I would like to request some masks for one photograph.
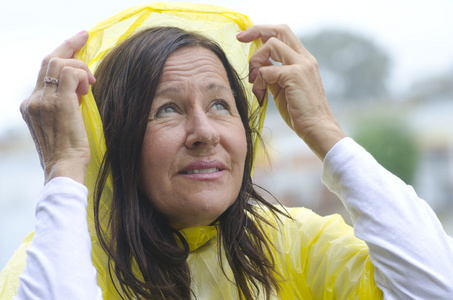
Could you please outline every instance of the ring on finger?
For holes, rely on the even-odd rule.
[[[44,83],[47,84],[56,84],[58,87],[59,81],[59,79],[51,77],[44,77]]]

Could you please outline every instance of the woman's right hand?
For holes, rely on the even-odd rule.
[[[238,40],[242,42],[250,42],[259,38],[263,41],[263,46],[257,50],[250,59],[250,70],[249,81],[253,83],[253,91],[258,99],[263,99],[268,87],[273,95],[276,106],[285,121],[305,142],[322,161],[329,150],[340,140],[346,136],[332,113],[325,93],[316,59],[308,52],[291,29],[286,25],[254,25],[237,35]],[[280,65],[272,65],[270,59],[280,63]]]
[[[88,39],[88,33],[84,31],[67,40],[43,60],[36,85],[30,97],[23,101],[20,108],[22,115],[28,126],[36,146],[45,176],[45,183],[56,177],[69,177],[83,184],[85,180],[86,172],[90,158],[90,148],[81,113],[79,109],[81,96],[88,93],[90,84],[94,84],[95,78],[84,62],[74,59],[74,53],[83,47]],[[58,83],[52,82],[44,82],[51,79],[58,79]]]

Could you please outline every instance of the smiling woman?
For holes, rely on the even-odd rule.
[[[249,196],[266,205],[273,211],[277,211],[254,191],[251,184],[252,146],[251,130],[249,124],[247,100],[239,78],[219,46],[203,36],[172,27],[158,27],[142,31],[124,42],[105,57],[96,70],[97,83],[93,86],[93,94],[101,114],[106,144],[106,152],[95,199],[95,211],[99,212],[105,182],[110,171],[113,179],[112,213],[108,233],[102,230],[99,214],[95,215],[97,233],[103,246],[115,263],[115,271],[126,293],[130,288],[133,292],[150,298],[162,293],[168,298],[189,297],[190,285],[189,272],[185,263],[189,249],[181,249],[178,240],[184,244],[189,242],[175,230],[219,224],[219,233],[224,242],[224,248],[238,286],[247,297],[252,296],[242,269],[249,268],[250,281],[265,285],[267,294],[278,285],[267,268],[270,263],[262,250],[268,247],[264,233],[251,221],[247,224],[246,211],[257,218],[252,206],[246,206]],[[127,279],[135,276],[134,281],[142,281],[134,275],[129,254],[136,261],[144,278],[151,278],[136,287]],[[237,235],[244,227],[248,228],[250,236]],[[231,251],[231,244],[238,244],[244,251]],[[174,233],[180,237],[175,241]],[[244,265],[247,260],[251,266]]]
[[[311,299],[452,299],[453,242],[445,233],[432,210],[409,186],[383,168],[362,148],[344,134],[332,113],[325,95],[316,61],[287,26],[251,25],[246,17],[235,12],[207,6],[194,10],[189,6],[170,8],[158,3],[133,9],[98,25],[90,34],[83,32],[67,40],[44,60],[35,90],[20,108],[35,141],[45,173],[46,184],[40,195],[36,211],[37,220],[35,234],[28,237],[0,276],[0,298],[9,299],[17,293],[16,299]],[[265,105],[268,88],[282,117],[323,162],[323,182],[341,199],[354,220],[354,230],[338,216],[321,217],[305,208],[286,208],[266,202],[255,189],[251,177],[254,147],[259,126],[254,111]],[[182,16],[203,24],[197,28],[215,28],[227,42],[222,46],[204,35],[176,26],[164,26],[162,19],[149,11],[169,11],[178,15],[169,22],[179,23]],[[264,42],[262,48],[233,53],[249,62],[251,87],[244,84],[236,71],[241,65],[231,65],[222,47],[238,49],[260,39]],[[270,65],[271,58],[282,65]],[[213,16],[222,22],[209,21]],[[151,20],[159,20],[157,27]]]

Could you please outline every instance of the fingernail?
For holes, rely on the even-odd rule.
[[[245,31],[242,31],[238,33],[237,36],[238,37],[242,36],[243,35]]]
[[[264,101],[265,96],[265,92],[263,91],[257,91],[256,93],[255,91],[255,96],[260,106],[262,106]]]
[[[80,35],[85,33],[86,31],[87,30],[83,30],[81,31],[76,35]]]

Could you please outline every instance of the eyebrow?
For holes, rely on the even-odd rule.
[[[222,84],[216,83],[209,83],[209,84],[205,86],[204,90],[207,91],[218,89],[226,90],[234,94],[234,91],[226,86]],[[177,94],[181,92],[181,88],[175,87],[170,87],[163,89],[156,92],[155,97],[158,97],[165,94]]]
[[[210,85],[209,83],[205,89],[207,91],[214,89],[225,89],[229,91],[232,91],[232,89],[222,84],[216,83],[210,83]]]

